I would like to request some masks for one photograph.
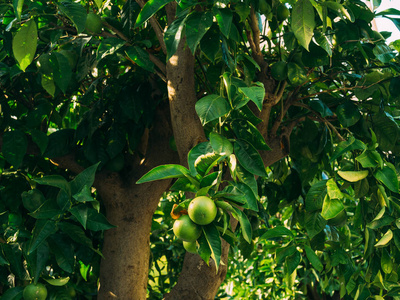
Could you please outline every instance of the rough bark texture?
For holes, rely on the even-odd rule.
[[[210,259],[210,267],[201,259],[199,255],[187,253],[185,256],[183,267],[179,279],[177,283],[170,293],[163,298],[166,300],[175,300],[179,299],[186,300],[188,299],[193,300],[209,300],[214,299],[222,282],[224,281],[227,272],[229,244],[222,240],[222,247],[221,264],[217,273],[213,259]]]
[[[199,119],[195,110],[195,104],[197,100],[195,91],[194,70],[194,64],[195,60],[188,47],[184,47],[184,41],[182,41],[177,51],[170,59],[167,64],[168,94],[170,105],[171,119],[175,140],[181,163],[187,166],[187,154],[194,146],[200,142],[205,141],[205,135]]]
[[[170,125],[167,119],[168,111],[162,111],[156,117],[154,128],[150,131],[148,140],[143,143],[148,145],[145,160],[138,160],[138,164],[133,167],[134,174],[122,173],[101,174],[97,179],[95,183],[106,209],[106,215],[109,221],[118,227],[105,232],[103,251],[104,258],[101,263],[100,274],[100,286],[98,299],[146,299],[150,250],[150,236],[152,217],[162,194],[170,184],[170,180],[157,181],[139,185],[135,184],[139,177],[157,165],[177,162],[176,155],[169,151],[168,140],[171,135]]]

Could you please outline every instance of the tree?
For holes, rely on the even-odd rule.
[[[276,0],[207,2],[151,0],[57,2],[13,0],[1,4],[0,82],[1,86],[1,218],[3,222],[0,258],[2,294],[5,299],[21,299],[24,286],[31,281],[45,283],[50,297],[67,297],[71,291],[85,297],[95,296],[99,285],[98,299],[146,299],[150,255],[150,235],[154,213],[167,189],[174,191],[172,215],[175,219],[184,213],[193,196],[210,196],[219,207],[215,222],[204,226],[196,245],[198,254],[186,253],[179,279],[164,299],[213,299],[226,276],[230,246],[250,257],[255,241],[269,245],[263,253],[273,253],[285,279],[286,294],[309,299],[328,297],[355,299],[400,297],[397,269],[400,259],[400,233],[398,225],[400,199],[398,179],[399,163],[399,40],[388,46],[384,41],[391,33],[374,31],[370,26],[374,17],[387,17],[398,26],[400,11],[393,9],[375,14],[361,1]],[[278,296],[280,286],[270,294]]]

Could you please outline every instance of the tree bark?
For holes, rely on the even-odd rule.
[[[154,167],[162,164],[177,163],[178,157],[169,147],[169,138],[172,134],[168,116],[168,109],[158,111],[153,129],[149,132],[149,139],[143,142],[147,144],[146,159],[139,159],[133,170],[132,174],[117,173],[99,174],[96,179],[95,185],[106,209],[106,215],[109,222],[118,227],[105,231],[103,253],[104,258],[101,263],[100,272],[100,284],[98,299],[135,299],[139,300],[146,299],[150,252],[150,237],[152,218],[162,195],[169,187],[171,180],[156,181],[138,185],[135,182],[144,174]]]

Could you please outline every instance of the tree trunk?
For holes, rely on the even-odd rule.
[[[158,181],[137,185],[136,181],[144,174],[154,167],[163,164],[176,163],[178,159],[176,154],[169,147],[169,139],[172,134],[168,117],[169,111],[164,107],[162,112],[158,109],[153,130],[150,130],[149,136],[144,135],[143,144],[148,146],[144,150],[146,155],[145,159],[139,159],[132,169],[134,173],[130,174],[124,171],[120,174],[115,173],[100,174],[96,178],[95,185],[106,208],[106,215],[109,222],[117,227],[106,231],[104,236],[103,255],[100,270],[100,284],[98,299],[135,299],[139,300],[146,299],[150,252],[150,237],[152,218],[162,195],[168,188],[172,181],[168,180]]]
[[[162,194],[168,187],[168,181],[139,185],[129,189],[119,188],[114,184],[104,185],[99,190],[100,194],[105,205],[109,222],[118,227],[105,231],[103,251],[104,258],[101,263],[99,299],[146,299],[149,263],[150,247],[150,233],[153,213]]]

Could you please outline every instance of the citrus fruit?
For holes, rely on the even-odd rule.
[[[271,68],[271,74],[274,79],[279,80],[284,80],[288,77],[287,76],[288,71],[286,62],[281,61],[277,61]]]
[[[201,233],[201,228],[197,225],[190,219],[188,215],[183,215],[180,217],[174,222],[173,229],[174,234],[180,239],[184,241],[190,242],[194,242],[195,241],[200,237]]]
[[[213,200],[205,196],[201,196],[193,199],[190,203],[188,209],[188,214],[191,220],[195,223],[199,225],[206,225],[212,222],[215,218],[217,214],[217,208]]]
[[[277,7],[277,17],[278,21],[283,21],[287,19],[289,15],[289,9],[283,4],[282,4]]]
[[[192,253],[196,254],[197,252],[196,242],[189,242],[183,241],[183,245],[186,251]]]
[[[271,11],[271,7],[267,2],[266,0],[260,0],[259,3],[259,10],[262,14],[266,15],[270,13]]]
[[[18,226],[22,224],[22,216],[20,214],[14,213],[10,213],[8,216],[8,224],[11,226]]]
[[[23,292],[23,296],[24,300],[45,300],[47,296],[47,289],[43,284],[39,283],[35,285],[34,283],[31,283],[24,288]]]
[[[101,17],[94,13],[95,12],[90,12],[87,16],[85,27],[86,30],[91,33],[100,34],[102,30],[102,24]]]

